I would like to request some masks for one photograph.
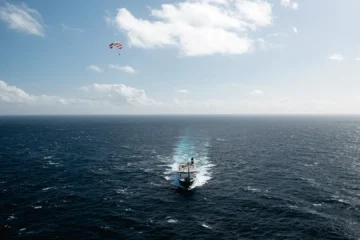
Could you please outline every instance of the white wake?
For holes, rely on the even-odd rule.
[[[168,158],[167,170],[165,173],[165,178],[170,181],[174,185],[181,188],[176,172],[180,163],[188,162],[194,156],[194,162],[198,172],[196,176],[196,180],[190,189],[192,189],[196,187],[200,187],[207,183],[211,178],[211,168],[216,165],[210,163],[208,154],[210,145],[208,139],[195,138],[187,136],[182,136],[174,149],[173,155],[169,160]]]

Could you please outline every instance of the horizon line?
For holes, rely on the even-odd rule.
[[[194,113],[186,113],[188,114],[180,113],[168,113],[136,114],[100,114],[102,113],[88,114],[54,114],[51,113],[47,114],[0,114],[0,117],[25,117],[38,116],[36,117],[43,116],[140,116],[196,116],[359,116],[360,118],[360,113],[208,113],[204,114]]]

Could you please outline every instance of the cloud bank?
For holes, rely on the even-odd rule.
[[[273,18],[272,5],[264,0],[258,0],[254,1],[246,0],[189,0],[171,4],[162,4],[159,9],[151,9],[150,14],[153,20],[140,19],[135,16],[128,10],[124,8],[119,8],[116,17],[112,19],[106,16],[106,21],[112,23],[120,30],[125,32],[127,36],[131,46],[142,48],[159,48],[170,47],[179,49],[182,55],[187,56],[199,56],[210,55],[218,53],[223,54],[244,54],[253,51],[255,48],[254,40],[249,37],[250,33],[269,26],[273,24]]]
[[[0,115],[9,114],[303,114],[360,113],[358,108],[360,96],[340,96],[333,100],[333,95],[326,98],[321,95],[305,99],[300,96],[292,96],[293,94],[284,95],[274,94],[277,88],[271,90],[272,94],[270,93],[265,95],[263,90],[256,89],[249,92],[242,97],[232,99],[226,98],[221,99],[216,97],[205,99],[191,99],[189,95],[181,95],[182,98],[167,99],[166,102],[160,102],[148,96],[145,90],[139,89],[121,84],[99,84],[95,83],[90,85],[81,87],[76,97],[66,97],[47,95],[32,95],[17,87],[9,85],[3,81],[0,81]],[[235,90],[233,86],[231,89]]]
[[[3,104],[13,107],[16,106],[23,106],[23,109],[36,110],[40,109],[45,106],[51,107],[51,110],[48,109],[49,113],[59,107],[64,107],[63,110],[67,112],[73,107],[78,108],[80,111],[91,112],[94,107],[101,107],[110,111],[116,107],[119,109],[124,108],[135,110],[140,109],[143,107],[147,107],[160,105],[161,103],[154,100],[148,97],[145,91],[121,84],[94,84],[81,87],[81,91],[85,94],[82,98],[78,97],[69,98],[57,96],[43,95],[32,95],[15,86],[11,86],[0,80],[0,110]]]

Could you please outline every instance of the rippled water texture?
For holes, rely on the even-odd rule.
[[[113,116],[89,117],[55,117],[0,117],[0,239],[32,239],[36,238],[51,239],[163,239],[283,239],[360,239],[360,160],[360,117],[317,117],[215,116],[191,117],[159,116],[117,117]],[[180,161],[189,160],[194,155],[200,172],[193,191],[180,191],[172,172]]]

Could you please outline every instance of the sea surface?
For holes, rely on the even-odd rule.
[[[360,117],[310,116],[42,116],[12,117],[0,117],[0,239],[327,239],[360,239]],[[180,162],[189,160],[193,156],[200,172],[195,187],[189,192],[178,188],[173,172]]]

